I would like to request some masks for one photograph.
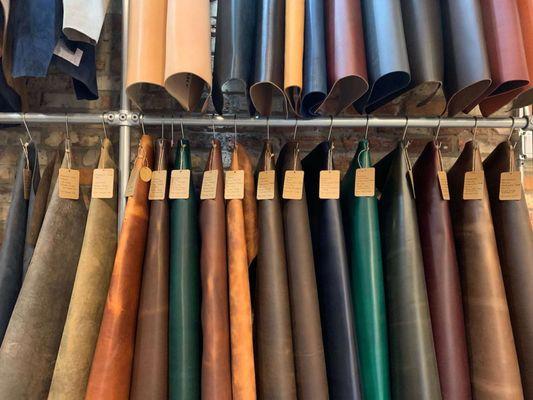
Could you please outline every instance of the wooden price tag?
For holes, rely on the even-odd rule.
[[[130,174],[126,189],[125,194],[126,197],[130,197],[134,196],[135,189],[137,181],[139,177],[139,169],[136,165],[134,167]]]
[[[354,193],[355,197],[375,197],[375,168],[360,168],[356,169],[355,180],[355,188]]]
[[[293,171],[289,170],[285,172],[283,191],[283,199],[297,200],[301,200],[303,196],[304,171]]]
[[[181,169],[179,170],[173,170],[171,173],[171,178],[169,192],[169,199],[188,199],[190,195],[190,183],[191,171],[187,169]]]
[[[114,178],[115,172],[113,168],[108,168],[104,169],[94,169],[93,173],[92,186],[92,198],[101,199],[109,199],[113,198],[114,194]]]
[[[441,193],[443,200],[450,200],[449,186],[448,184],[447,173],[444,171],[438,171],[438,179]]]
[[[24,199],[28,201],[30,197],[31,187],[32,174],[30,170],[24,167],[23,172],[23,187]]]
[[[269,200],[274,199],[275,193],[275,171],[271,170],[272,171],[260,171],[258,176],[257,191],[257,200]]]
[[[340,170],[320,170],[319,185],[319,199],[340,199]]]
[[[505,172],[501,173],[500,178],[499,199],[502,201],[516,200],[520,200],[522,196],[522,192],[521,177],[520,171],[515,171],[511,172]]]
[[[465,173],[464,181],[463,196],[463,200],[479,200],[483,199],[484,191],[484,171],[469,171]]]
[[[218,180],[218,170],[209,170],[204,172],[201,190],[200,199],[203,200],[215,199],[217,190]]]
[[[232,170],[230,171],[226,171],[225,176],[225,191],[224,196],[226,200],[237,199],[244,199],[244,170]]]
[[[145,166],[143,166],[140,170],[139,174],[142,181],[147,183],[148,182],[151,180],[152,176],[152,171],[149,167]]]
[[[151,181],[148,199],[150,200],[164,200],[166,196],[167,170],[159,170],[151,172]]]
[[[59,197],[64,199],[79,200],[79,183],[80,175],[78,170],[64,168],[60,168],[58,177],[59,191]]]

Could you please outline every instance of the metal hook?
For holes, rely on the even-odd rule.
[[[513,134],[515,129],[516,121],[514,116],[511,116],[512,122],[510,133],[507,140],[508,140],[509,143],[511,143],[512,137]]]
[[[270,140],[270,131],[269,118],[267,115],[266,126],[267,136],[267,140]]]
[[[238,115],[234,114],[234,146],[236,149],[237,145],[237,124],[236,122],[237,116]]]
[[[181,139],[183,140],[185,139],[184,126],[183,122],[183,118],[181,116],[180,121],[181,135]]]
[[[143,136],[144,135],[146,135],[144,123],[144,114],[141,114],[139,119],[141,126]]]
[[[295,123],[293,135],[293,141],[296,141],[296,137],[298,128],[298,118],[296,118],[295,121]]]
[[[366,124],[365,129],[364,140],[368,140],[369,124],[369,115],[367,115],[366,118]]]
[[[439,116],[438,124],[436,130],[434,138],[434,143],[437,144],[437,142],[441,127],[442,118],[443,117]]]
[[[213,142],[216,138],[215,124],[214,121],[215,116],[213,113],[212,115],[212,126]]]
[[[33,139],[29,130],[29,128],[27,124],[26,119],[25,113],[22,113],[22,120],[26,130],[26,132],[31,142]]]
[[[330,120],[330,124],[328,136],[328,142],[330,141],[333,127],[333,118],[331,115]]]
[[[164,132],[164,122],[162,119],[161,126],[161,139],[165,139]]]
[[[472,133],[473,136],[472,141],[475,142],[476,138],[477,131],[478,125],[478,118],[479,117],[475,116],[473,117],[475,122],[474,123],[474,127]]]
[[[405,142],[407,132],[408,128],[409,118],[406,116],[405,118],[406,120],[404,129],[401,141],[404,142]]]
[[[70,139],[69,126],[68,121],[69,123],[68,118],[68,114],[65,114],[65,121],[66,131],[66,135],[67,139],[71,140]]]
[[[101,117],[103,130],[104,134],[104,138],[106,139],[108,138],[106,126],[105,121],[105,113],[102,113]]]

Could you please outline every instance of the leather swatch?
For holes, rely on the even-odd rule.
[[[424,264],[426,282],[437,361],[443,400],[470,400],[471,390],[462,300],[461,286],[448,201],[443,199],[437,173],[442,170],[440,150],[435,142],[431,141],[425,147],[415,164],[413,169],[420,240]]]
[[[149,184],[137,177],[133,196],[128,198],[121,230],[119,237],[110,284],[90,373],[85,400],[113,399],[125,399],[129,398],[137,318],[143,262],[147,235],[149,214],[148,201]],[[134,163],[134,170],[145,166],[152,169],[153,163],[153,143],[150,135],[143,135],[140,140],[137,157]]]
[[[249,265],[245,226],[247,221],[256,222],[256,215],[246,215],[244,207],[244,199],[232,199],[227,201],[226,207],[227,245],[229,280],[229,302],[230,322],[232,389],[233,399],[256,399],[255,373],[253,347],[252,314],[250,289],[248,269]],[[244,185],[248,187],[248,193],[255,194],[252,167],[248,154],[242,145],[236,144],[233,150],[230,170],[226,173],[230,175],[234,171],[243,170],[251,179],[245,180]]]
[[[274,186],[274,199],[258,201],[258,213],[259,247],[257,259],[256,285],[254,293],[254,347],[256,374],[257,395],[259,399],[273,398],[293,400],[297,399],[292,336],[289,292],[280,195],[278,189]],[[272,147],[272,141],[266,140],[258,163],[257,172],[275,170],[275,158]]]
[[[321,114],[333,116],[339,114],[366,93],[369,87],[367,73],[363,25],[360,0],[326,0],[325,5],[327,76],[329,92],[324,102],[320,107]]]
[[[514,109],[528,106],[533,104],[533,41],[528,38],[533,37],[533,1],[529,0],[517,0],[518,7],[523,40],[524,40],[524,47],[527,63],[530,83],[517,97],[514,101],[512,106]]]
[[[35,167],[35,162],[38,157],[37,150],[34,143],[30,142],[27,146],[27,159],[22,147],[18,163],[17,164],[15,181],[13,186],[10,205],[5,228],[3,241],[0,250],[0,342],[2,341],[10,320],[23,280],[23,265],[24,249],[29,206],[29,199],[25,199],[24,192],[24,171],[29,169],[30,174]]]
[[[526,200],[523,192],[520,200],[514,201],[499,201],[500,174],[509,171],[511,165],[516,166],[515,152],[508,142],[503,142],[497,146],[491,154],[485,159],[483,166],[486,176],[491,209],[499,256],[511,321],[521,375],[524,398],[529,400],[533,395],[533,315],[531,311],[531,307],[533,292],[533,260],[531,256],[531,250],[533,246],[533,234],[529,218]]]
[[[442,399],[433,340],[429,306],[424,275],[424,268],[418,230],[415,199],[409,176],[409,159],[404,145],[401,141],[396,148],[376,164],[376,188],[382,194],[379,203],[380,225],[385,284],[389,341],[391,390],[392,398],[409,400],[420,399]]]
[[[84,399],[91,365],[93,358],[113,266],[117,242],[117,193],[115,184],[114,197],[110,199],[91,198],[86,226],[81,251],[69,306],[56,362],[48,399],[57,400]],[[102,143],[98,168],[106,168],[117,169],[112,157],[112,143],[106,138]]]
[[[491,83],[491,74],[483,27],[482,13],[479,0],[443,0],[441,3],[443,18],[445,77],[444,91],[447,101],[447,108],[448,116],[452,117],[461,112],[478,99],[489,87]]]
[[[256,0],[220,0],[217,6],[217,13],[216,42],[214,60],[213,83],[213,103],[217,112],[222,115],[224,111],[224,93],[228,91],[233,92],[239,88],[246,97],[248,97],[248,86],[252,76],[254,50],[253,39],[256,29]]]
[[[283,113],[287,116],[287,109],[286,100],[283,89],[284,83],[283,61],[284,51],[285,0],[258,0],[255,60],[255,66],[253,84],[250,89],[250,95],[254,106],[258,113],[263,116],[268,116],[272,114],[274,99],[281,99],[283,106]]]
[[[361,399],[357,350],[348,264],[343,230],[340,200],[319,200],[318,186],[320,171],[334,169],[332,157],[332,142],[322,142],[302,160],[309,215],[314,253],[316,278],[321,315],[322,330],[330,397],[337,399]]]
[[[303,69],[305,25],[305,0],[285,1],[285,35],[284,58],[284,91],[287,98],[289,108],[293,114],[299,115],[300,111],[303,82]]]
[[[198,206],[192,178],[189,187],[189,198],[171,200],[170,205],[170,279],[169,312],[169,400],[197,399],[201,396],[200,384],[202,349],[201,306],[200,260],[199,247],[198,216],[197,212]],[[174,165],[174,169],[192,169],[190,143],[183,138],[176,147],[176,153]]]
[[[9,393],[9,398],[15,400],[47,398],[70,300],[84,234],[87,211],[82,198],[75,200],[60,199],[58,193],[58,185],[54,190],[29,269],[23,284],[0,350],[0,393]],[[63,168],[68,166],[66,158],[62,162]]]
[[[472,170],[483,171],[479,149],[471,141],[466,143],[460,156],[448,174],[451,199],[450,205],[459,267],[461,276],[467,340],[468,345],[473,399],[490,398],[496,399],[503,398],[523,399],[519,368],[502,275],[500,268],[497,245],[493,226],[487,189],[485,184],[483,200],[463,200],[464,173]]]
[[[341,189],[341,196],[343,216],[343,221],[349,264],[350,279],[357,341],[361,380],[361,391],[363,399],[371,399],[382,400],[390,399],[390,387],[387,328],[383,269],[379,225],[378,205],[377,197],[354,197],[356,170],[360,168],[368,168],[372,167],[368,140],[360,140],[356,153],[345,176],[342,180]]]
[[[368,75],[370,83],[370,90],[354,104],[360,113],[370,113],[382,106],[405,90],[410,82],[410,71],[403,24],[400,2],[392,0],[362,0],[362,6]]]
[[[232,398],[232,391],[230,349],[230,332],[228,282],[228,275],[226,251],[226,222],[224,194],[224,174],[221,155],[221,144],[218,140],[214,140],[206,165],[205,171],[218,170],[216,193],[216,198],[200,201],[199,219],[201,240],[201,255],[200,262],[202,289],[202,300],[201,311],[203,339],[201,390],[202,398],[228,400]]]
[[[282,207],[289,289],[296,381],[298,398],[328,399],[328,384],[320,316],[320,312],[313,254],[313,249],[305,189],[301,200],[283,200]],[[282,191],[285,171],[302,170],[297,142],[291,141],[284,145],[279,155],[276,167],[276,177],[279,190]]]
[[[168,321],[169,255],[169,207],[165,192],[165,200],[152,200],[150,206],[150,215],[145,253],[137,322],[137,332],[135,338],[135,346],[130,394],[130,399],[135,400],[149,399],[158,400],[168,400]],[[170,141],[163,139],[158,139],[155,144],[155,154],[154,171],[167,171],[170,146]]]
[[[210,6],[209,0],[168,0],[167,17],[167,33],[166,42],[170,44],[166,49],[165,80],[165,88],[180,104],[187,111],[203,111],[207,103],[207,99],[202,102],[202,95],[205,90],[210,96],[212,83],[211,60],[211,39]]]
[[[521,29],[519,12],[516,0],[511,0],[504,2],[497,0],[481,0],[484,29],[488,50],[492,80],[492,84],[482,96],[486,97],[481,101],[480,108],[484,116],[488,116],[497,111],[511,101],[529,82],[528,68]]]

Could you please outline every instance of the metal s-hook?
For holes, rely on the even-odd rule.
[[[513,116],[509,117],[512,119],[512,123],[509,136],[508,136],[507,140],[512,146],[512,137],[515,129],[516,123],[515,117]]]
[[[144,114],[141,114],[139,120],[141,127],[143,136],[144,135],[146,135],[144,123]]]
[[[26,132],[29,138],[30,142],[34,140],[33,139],[28,126],[26,121],[26,117],[25,113],[22,113],[21,116],[22,116],[22,120],[26,130]]]
[[[295,118],[295,123],[293,135],[293,141],[296,141],[296,137],[298,128],[298,118]]]
[[[405,125],[401,141],[405,144],[405,141],[409,124],[409,119],[406,115],[405,120]]]
[[[68,120],[68,114],[65,114],[65,120],[66,132],[66,136],[69,141],[70,139],[69,127]]]
[[[108,139],[108,136],[106,126],[105,117],[105,113],[102,113],[101,118],[102,125],[103,129],[104,137],[106,139]]]
[[[238,115],[234,114],[234,148],[238,147],[237,146],[237,124],[236,119],[237,121],[237,116]]]
[[[65,156],[67,161],[67,165],[69,170],[72,168],[71,147],[71,143],[70,136],[68,120],[68,114],[65,114],[65,125],[66,129],[65,148]]]
[[[212,126],[213,142],[213,144],[216,139],[215,123],[214,122],[215,116],[213,112],[212,117]]]
[[[474,116],[474,125],[472,133],[472,141],[475,146],[475,144],[476,139],[478,124],[478,117],[476,116]]]
[[[269,142],[270,138],[270,128],[269,117],[267,116],[266,123],[266,127],[267,139]]]
[[[161,139],[165,139],[164,128],[164,122],[162,118],[161,125]]]
[[[435,134],[433,141],[434,139],[435,146],[436,144],[439,148],[441,146],[438,143],[438,137],[440,132],[441,126],[442,118],[440,115],[439,118],[438,123]]]
[[[330,124],[328,136],[327,141],[329,142],[331,139],[332,132],[333,126],[333,116],[330,116]]]
[[[364,140],[366,141],[368,140],[369,126],[369,115],[366,115],[366,123],[365,127]]]
[[[181,135],[181,140],[184,140],[185,138],[184,128],[183,119],[184,118],[180,117],[180,121]]]

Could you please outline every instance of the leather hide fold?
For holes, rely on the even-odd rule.
[[[533,2],[530,0],[517,0],[522,35],[524,42],[524,47],[527,64],[530,83],[517,97],[512,104],[513,109],[529,106],[533,104],[533,41],[529,39],[533,37]]]
[[[284,57],[284,91],[287,98],[289,108],[293,114],[298,115],[300,114],[303,79],[304,38],[305,32],[305,0],[293,0],[285,2],[285,34]]]

